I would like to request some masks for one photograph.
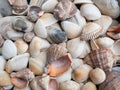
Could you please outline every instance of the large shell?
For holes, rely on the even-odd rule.
[[[102,69],[106,72],[108,72],[112,70],[112,67],[115,59],[115,55],[113,53],[110,49],[105,49],[107,48],[103,49],[99,49],[91,51],[84,59],[84,62],[93,67],[94,68],[96,68],[97,67]]]
[[[97,6],[103,14],[110,16],[113,18],[117,18],[118,17],[120,13],[120,9],[118,3],[118,1],[116,0],[98,0],[100,1],[96,0],[93,0],[93,1]]]
[[[66,43],[61,43],[59,44],[54,44],[49,47],[47,51],[47,59],[50,64],[53,60],[56,60],[62,56],[64,56],[67,52]]]
[[[81,33],[80,38],[83,40],[88,40],[97,38],[100,34],[101,36],[102,31],[102,27],[99,25],[95,23],[91,22],[90,22],[86,24]]]

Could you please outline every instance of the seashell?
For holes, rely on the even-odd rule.
[[[12,5],[13,10],[12,13],[16,15],[24,15],[27,11],[28,6],[27,1],[28,0],[15,0],[13,4]]]
[[[83,29],[81,33],[81,34],[80,38],[83,40],[87,40],[94,39],[101,35],[102,31],[102,27],[99,25],[95,23],[91,22],[87,23],[85,27]]]
[[[3,45],[4,41],[3,37],[2,37],[0,33],[0,47]]]
[[[90,3],[90,4],[93,3],[92,0],[74,0],[74,3],[77,4]]]
[[[38,37],[34,37],[31,42],[30,45],[30,53],[32,57],[35,57],[39,55],[40,53],[40,51],[45,50],[48,48],[49,48],[50,45],[48,41],[44,39]]]
[[[46,0],[42,5],[41,7],[43,11],[44,10],[46,12],[53,12],[54,9],[58,2],[58,0]],[[52,3],[51,4],[51,2],[52,2]]]
[[[23,39],[24,37],[24,41],[29,42],[31,42],[35,35],[33,32],[27,32],[25,33]]]
[[[13,88],[13,90],[31,90],[29,86],[25,87],[27,88],[20,89],[16,87]]]
[[[2,87],[6,86],[11,85],[11,83],[10,78],[8,73],[4,71],[0,71],[0,86],[4,86]]]
[[[71,64],[71,58],[69,54],[67,54],[59,58],[55,61],[52,62],[48,67],[48,74],[51,76],[58,76],[63,74],[64,73],[70,68]]]
[[[72,76],[73,80],[74,80],[79,83],[81,83],[85,81],[89,78],[89,73],[91,69],[92,71],[92,67],[88,66],[90,65],[85,64],[84,66],[84,64],[82,65],[77,68],[73,70]]]
[[[100,37],[102,38],[98,38],[94,40],[96,44],[99,48],[109,48],[113,46],[114,42],[115,41],[108,37]],[[95,46],[93,41],[90,41],[92,49],[93,50],[97,49],[96,46]]]
[[[61,43],[59,44],[54,44],[50,46],[47,50],[47,61],[50,63],[54,61],[55,60],[56,60],[61,57],[65,55],[66,53],[67,55],[67,52],[66,43]]]
[[[33,72],[34,72],[35,75],[39,75],[43,74],[43,71],[46,64],[47,59],[46,52],[42,52],[39,54],[40,55],[34,58],[31,57],[29,60],[29,69]]]
[[[112,23],[109,28],[114,27],[112,26],[117,26],[119,23],[117,20],[113,19],[112,18]]]
[[[93,67],[94,68],[96,68],[97,67],[102,69],[106,72],[110,72],[112,69],[113,64],[116,59],[114,54],[113,53],[110,49],[105,49],[107,48],[103,49],[99,49],[91,51],[84,59],[84,62]]]
[[[71,80],[72,76],[71,77],[72,71],[71,67],[69,70],[62,74],[63,75],[57,76],[55,77],[58,82],[60,83]]]
[[[106,15],[111,16],[113,18],[117,18],[119,16],[120,10],[118,3],[118,1],[114,0],[103,0],[97,1],[99,0],[93,0],[93,1],[100,10],[101,12],[102,13]]]
[[[45,27],[45,23],[44,25],[43,23],[39,18],[35,24],[34,29],[35,34],[39,37],[43,38],[47,38],[48,34],[47,36],[47,31]]]
[[[107,30],[110,32],[119,33],[120,31],[120,24],[116,25],[118,26],[114,26]]]
[[[35,22],[39,19],[39,17],[43,15],[44,13],[44,12],[40,7],[36,6],[33,6],[29,7],[29,8],[28,12],[27,17],[30,21]]]
[[[10,40],[6,40],[3,45],[2,48],[2,54],[5,59],[9,59],[17,55],[17,49],[14,43]]]
[[[76,38],[69,40],[67,43],[67,48],[69,53],[71,54],[73,58],[77,58],[78,57],[83,58],[90,52],[90,48],[89,44],[85,41],[81,41],[80,38]]]
[[[96,20],[100,18],[101,17],[101,13],[97,7],[93,4],[83,4],[80,8],[81,13],[84,17],[85,16],[86,19],[89,20]],[[94,13],[93,14],[93,12],[94,12]]]
[[[13,87],[12,83],[11,85],[9,85],[2,88],[5,90],[11,90]]]
[[[67,41],[67,38],[66,33],[58,29],[53,29],[55,30],[50,30],[48,31],[48,35],[52,41],[58,44],[63,42]]]
[[[0,56],[0,71],[3,71],[5,68],[6,60],[2,57],[4,56]]]
[[[45,0],[30,0],[30,6],[37,6],[41,7],[41,6]]]
[[[1,86],[0,89],[0,90],[4,90]]]
[[[120,77],[120,73],[116,71],[111,71],[113,72],[110,72],[107,76],[106,80],[101,84],[99,86],[98,90],[119,90],[120,86],[119,87],[120,81],[119,83]]]
[[[59,90],[80,90],[80,85],[74,81],[70,80],[68,81],[67,81],[60,83],[59,88]]]
[[[29,54],[27,53],[23,53],[25,54],[21,54],[16,56],[9,60],[6,64],[6,70],[9,74],[10,73],[13,71],[17,71],[22,70],[22,69],[27,67],[29,56]]]
[[[112,23],[112,18],[108,16],[102,15],[101,18],[97,19],[99,20],[93,21],[98,24],[102,27],[103,31],[103,34],[105,34]]]
[[[59,86],[57,80],[52,78],[49,80],[49,90],[58,90]]]
[[[77,7],[73,4],[75,3],[73,3],[69,0],[62,0],[59,2],[58,3],[55,8],[53,13],[54,13],[55,18],[59,20],[63,20],[73,17],[77,11]],[[66,13],[66,11],[67,11],[67,12]]]
[[[120,33],[109,32],[105,33],[108,34],[106,35],[112,38],[112,39],[119,40],[120,38]]]
[[[106,78],[106,74],[105,73],[102,69],[98,68],[96,68],[90,71],[90,78],[94,84],[100,84],[104,82]]]
[[[91,82],[88,82],[84,85],[83,86],[81,90],[97,90],[97,88],[95,84]],[[102,89],[101,88],[101,90],[102,90]]]
[[[14,0],[8,0],[8,1],[10,4],[11,5],[16,1]]]

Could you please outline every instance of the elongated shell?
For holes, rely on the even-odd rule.
[[[97,67],[102,69],[106,72],[108,72],[112,70],[113,62],[114,64],[115,57],[113,53],[110,49],[99,49],[92,51],[84,58],[84,62],[88,64],[94,68]]]

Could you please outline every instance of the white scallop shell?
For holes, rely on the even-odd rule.
[[[5,68],[6,60],[2,57],[4,56],[0,56],[0,71],[3,71]]]

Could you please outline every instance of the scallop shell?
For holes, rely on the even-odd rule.
[[[95,23],[91,22],[87,23],[85,27],[83,29],[81,33],[80,38],[83,40],[88,40],[97,38],[100,34],[101,36],[102,31],[102,27],[99,25]]]
[[[113,53],[110,49],[105,49],[107,48],[103,49],[99,49],[91,51],[84,59],[84,62],[93,67],[94,68],[98,67],[99,68],[103,69],[106,73],[111,71],[112,69],[113,64],[115,60],[116,59],[114,54]]]
[[[0,71],[3,71],[5,68],[6,60],[2,57],[4,56],[0,56]]]
[[[70,68],[71,64],[71,58],[69,54],[67,54],[59,58],[55,61],[52,62],[48,67],[48,72],[50,76],[58,76],[63,74],[64,73]]]
[[[67,54],[67,52],[66,43],[61,43],[59,44],[54,44],[49,47],[47,51],[47,59],[49,63],[54,62],[52,61],[56,60],[62,56],[65,56],[63,55]]]
[[[6,64],[6,70],[9,74],[10,73],[13,71],[18,71],[22,69],[27,67],[29,57],[29,53],[23,53],[25,54],[21,54],[16,56],[9,60]]]
[[[23,37],[26,42],[31,42],[35,35],[33,32],[26,32],[25,34],[24,32],[24,37]]]
[[[101,17],[101,13],[97,7],[93,4],[83,4],[80,8],[81,13],[84,17],[85,16],[86,19],[89,20],[96,20],[100,18]],[[94,12],[94,13],[93,14],[93,12]]]
[[[92,0],[74,0],[74,3],[77,4],[89,3],[93,3]]]
[[[19,39],[15,41],[15,44],[17,48],[17,52],[18,54],[22,54],[26,52],[27,52],[28,48],[28,44],[22,39]]]
[[[6,40],[3,45],[2,50],[2,54],[5,59],[9,59],[17,55],[17,49],[14,43],[10,40]]]
[[[120,13],[120,9],[118,3],[118,1],[114,0],[98,0],[100,1],[96,0],[93,0],[93,1],[100,10],[101,12],[102,13],[106,15],[111,16],[113,18],[117,18],[118,17]]]

